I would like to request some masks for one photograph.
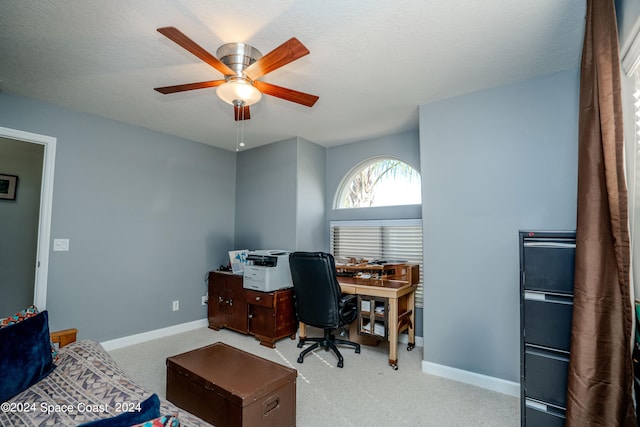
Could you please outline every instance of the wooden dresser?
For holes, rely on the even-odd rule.
[[[269,292],[260,292],[243,288],[243,276],[221,271],[213,271],[209,273],[208,290],[208,314],[209,328],[216,330],[227,328],[245,334],[253,335],[263,345],[274,349],[276,341],[285,337],[295,339],[298,325],[294,304],[293,288],[285,289]]]

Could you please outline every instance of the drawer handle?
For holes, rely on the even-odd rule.
[[[260,301],[261,297],[259,296],[258,295],[255,299],[257,300],[255,301]]]
[[[524,294],[524,299],[528,300],[541,301],[545,301],[545,294],[536,292],[525,291]]]
[[[527,247],[531,247],[552,248],[576,248],[576,243],[572,243],[554,242],[548,241],[550,242],[524,242],[524,246]]]
[[[539,402],[534,401],[526,398],[525,403],[527,407],[529,407],[533,408],[546,412],[548,408],[548,406]]]
[[[543,302],[560,304],[571,305],[573,304],[573,300],[572,296],[552,294],[550,293],[545,293],[528,291],[524,291],[524,295],[523,296],[524,300],[533,301],[539,301]]]
[[[555,354],[551,352],[537,349],[535,347],[527,346],[524,352],[528,355],[542,357],[546,359],[554,360],[567,363],[569,362],[568,355],[560,354]]]
[[[273,411],[279,408],[280,406],[280,400],[279,395],[277,395],[269,399],[264,402],[263,412],[263,416],[268,416]]]

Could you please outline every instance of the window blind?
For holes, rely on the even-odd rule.
[[[423,253],[422,220],[393,220],[383,221],[330,221],[330,245],[333,256],[337,258],[364,258],[370,260],[401,260],[418,264],[420,273],[418,287],[415,294],[416,307],[423,307]]]

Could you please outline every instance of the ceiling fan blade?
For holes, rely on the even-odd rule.
[[[186,84],[185,84],[155,88],[153,89],[163,94],[170,94],[178,92],[187,91],[206,88],[216,87],[226,82],[223,80],[214,80],[212,81],[208,81]]]
[[[253,81],[289,63],[309,54],[309,50],[296,38],[292,38],[282,44],[243,70],[243,73]]]
[[[213,67],[224,75],[235,75],[235,72],[213,55],[197,44],[183,33],[174,27],[163,27],[157,29],[157,31],[202,60]]]
[[[245,106],[241,107],[236,105],[234,105],[234,117],[235,121],[245,120],[249,120],[251,118],[250,115],[250,108],[249,106]]]
[[[265,94],[273,96],[309,107],[313,106],[320,97],[313,95],[278,86],[268,83],[260,81],[254,81],[253,83],[256,88]]]

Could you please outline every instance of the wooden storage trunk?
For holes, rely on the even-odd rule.
[[[218,427],[230,426],[247,427],[252,426],[287,427],[296,425],[296,385],[297,371],[219,342],[208,346],[185,353],[167,358],[167,374],[166,397],[176,405]]]

